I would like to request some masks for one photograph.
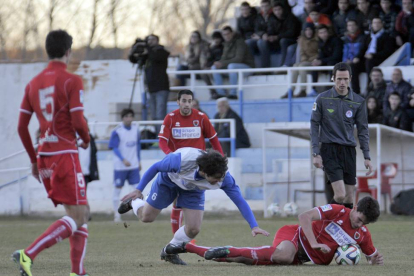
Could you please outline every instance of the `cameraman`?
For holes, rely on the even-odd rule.
[[[149,105],[151,117],[152,120],[163,120],[166,115],[169,90],[169,80],[166,72],[168,64],[168,57],[170,53],[161,45],[159,45],[159,37],[151,33],[146,39],[147,46],[140,56],[145,70],[145,82],[147,86],[149,94]]]

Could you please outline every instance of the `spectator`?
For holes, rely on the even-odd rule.
[[[385,100],[386,99],[388,99],[390,94],[394,92],[397,92],[400,96],[400,106],[404,109],[408,108],[409,100],[409,96],[411,92],[412,87],[410,83],[409,83],[403,79],[402,71],[398,68],[396,68],[393,70],[391,82],[387,85],[383,106],[383,108],[384,112],[389,109],[389,102]]]
[[[296,4],[293,8],[292,11],[297,17],[300,21],[302,26],[306,23],[306,19],[309,15],[310,11],[316,6],[314,0],[298,0]]]
[[[396,20],[395,29],[397,33],[396,42],[398,46],[402,46],[405,42],[409,42],[410,34],[413,30],[414,24],[414,15],[413,1],[411,0],[403,0],[402,3],[402,9],[398,15]]]
[[[255,31],[251,38],[245,42],[249,47],[251,54],[255,56],[259,56],[259,59],[255,63],[258,68],[270,67],[270,58],[265,56],[261,54],[261,49],[259,49],[259,42],[264,34],[266,33],[267,29],[267,23],[270,17],[273,17],[273,14],[270,2],[270,0],[262,0],[260,4],[260,14],[256,16],[255,27]]]
[[[319,66],[334,65],[342,60],[342,43],[340,39],[335,36],[331,36],[326,25],[322,24],[317,28],[317,32],[319,41],[319,49],[318,58],[312,62],[312,66]]]
[[[210,45],[209,46],[209,50],[207,62],[206,66],[207,68],[211,68],[215,62],[220,60],[222,56],[224,48],[224,39],[220,31],[214,31],[212,35],[212,41]]]
[[[354,10],[350,7],[349,0],[339,0],[338,5],[338,10],[335,11],[332,17],[332,21],[336,35],[340,36],[338,37],[343,37],[345,33],[347,30],[347,23],[350,18],[354,19],[356,16],[355,10]]]
[[[248,2],[243,2],[240,8],[241,16],[237,18],[237,30],[242,37],[243,39],[247,40],[251,39],[255,31],[255,24],[257,13],[256,9],[254,7],[252,8]]]
[[[169,93],[169,80],[166,72],[168,65],[168,57],[170,53],[163,46],[159,44],[159,37],[153,34],[147,37],[146,39],[148,47],[146,47],[143,53],[143,60],[145,68],[145,81],[147,85],[149,93],[149,107],[152,120],[163,120],[167,111],[167,104]]]
[[[290,12],[285,9],[282,4],[276,3],[273,7],[273,12],[274,16],[269,18],[267,32],[262,36],[262,40],[259,41],[259,47],[261,50],[261,55],[266,57],[270,62],[270,51],[280,52],[281,56],[279,63],[275,66],[278,67],[284,65],[287,53],[287,50],[289,46],[296,43],[297,39],[300,34],[301,25],[299,20]],[[266,44],[262,48],[260,44]]]
[[[406,110],[408,115],[409,115],[411,121],[411,125],[413,128],[414,120],[414,91],[412,90],[410,95],[408,99],[408,106]]]
[[[383,122],[382,114],[379,103],[378,103],[377,99],[373,96],[369,96],[366,100],[368,115],[368,123],[371,124],[378,124]]]
[[[193,31],[191,34],[189,43],[186,47],[185,52],[185,62],[187,65],[180,64],[177,69],[178,71],[187,70],[200,70],[206,68],[207,59],[208,53],[208,47],[209,45],[207,41],[203,40],[199,31]],[[180,81],[179,86],[186,86],[186,79],[190,77],[190,75],[177,75],[177,79]],[[206,83],[211,84],[212,83]],[[207,75],[202,75],[205,76]]]
[[[310,12],[308,18],[307,16],[306,22],[314,23],[317,29],[319,25],[324,25],[328,27],[329,32],[330,36],[334,34],[334,30],[331,21],[327,15],[323,14],[320,13],[320,8],[318,7],[314,7]]]
[[[359,94],[360,92],[359,76],[360,72],[364,71],[364,66],[357,58],[360,52],[364,45],[365,36],[359,29],[356,21],[352,19],[347,21],[347,31],[344,37],[342,38],[344,47],[343,48],[343,56],[342,61],[350,65],[352,70],[352,75],[351,82],[352,88],[354,92]],[[344,0],[340,0],[340,4],[341,2]]]
[[[396,20],[398,15],[398,11],[393,7],[392,8],[392,4],[390,0],[381,0],[380,5],[381,9],[379,15],[383,23],[384,31],[391,37],[395,37],[396,35],[395,30]]]
[[[199,102],[198,100],[194,98],[192,101],[191,106],[191,108],[195,109],[207,115],[200,107]]]
[[[232,28],[229,26],[225,26],[222,30],[222,34],[225,41],[224,45],[224,49],[222,57],[219,61],[214,62],[214,65],[212,66],[212,70],[219,69],[239,69],[254,68],[254,60],[247,46],[244,41],[239,34],[233,32]],[[223,81],[222,77],[220,73],[213,73],[214,81],[216,85],[222,85]],[[232,85],[237,85],[238,77],[238,73],[229,73],[230,83]],[[232,88],[228,96],[229,99],[237,99],[237,88]],[[224,89],[220,88],[221,89],[216,89],[219,97],[225,97],[226,95]]]
[[[217,106],[218,112],[215,114],[214,119],[228,119],[230,118],[235,119],[236,129],[236,148],[248,148],[251,146],[250,142],[249,137],[244,127],[242,120],[237,113],[230,108],[229,103],[227,98],[221,98],[217,100]],[[230,138],[230,123],[216,123],[215,126],[216,131],[219,138]],[[230,156],[230,142],[222,142],[222,148],[224,153]]]
[[[114,167],[114,187],[113,195],[114,221],[117,222],[121,222],[121,215],[117,212],[120,201],[120,196],[121,190],[124,185],[126,180],[128,180],[129,185],[137,185],[140,181],[140,172],[141,168],[140,155],[140,149],[138,146],[140,137],[138,127],[132,124],[134,116],[134,111],[131,109],[125,109],[121,111],[122,124],[115,128],[112,132],[108,147],[113,150],[115,156],[113,157]]]
[[[370,77],[371,81],[368,87],[367,95],[367,99],[369,97],[375,97],[382,113],[383,107],[383,103],[386,91],[387,84],[386,83],[383,78],[383,74],[381,69],[376,67],[371,70]]]
[[[381,19],[376,16],[372,21],[372,30],[370,34],[365,39],[364,46],[358,57],[357,61],[361,62],[365,59],[365,72],[369,75],[372,68],[379,65],[394,52],[395,46],[395,40],[385,33]]]
[[[329,16],[331,16],[337,8],[338,6],[338,0],[316,0],[315,2],[317,7],[320,9],[320,13],[325,14]]]
[[[385,125],[403,130],[410,131],[412,131],[412,124],[409,117],[407,113],[401,106],[401,98],[399,93],[395,91],[388,95],[388,100],[390,108],[384,112],[384,116],[383,123]]]
[[[379,12],[377,8],[373,6],[371,8],[370,3],[368,0],[357,0],[356,20],[361,30],[362,31],[367,35],[371,34],[370,33],[371,24],[373,19],[374,18],[379,16]]]
[[[315,34],[315,27],[313,23],[305,23],[302,33],[298,41],[300,54],[300,62],[293,65],[296,67],[311,66],[313,60],[315,60],[318,56],[318,40]],[[292,83],[296,83],[299,75],[300,75],[300,83],[307,83],[307,71],[302,70],[300,71],[292,71]],[[306,97],[306,85],[303,86],[300,86],[300,91],[298,95],[294,95],[294,97]],[[291,88],[294,92],[296,86],[292,86]],[[282,99],[287,97],[286,94]],[[314,79],[313,82],[317,82]]]

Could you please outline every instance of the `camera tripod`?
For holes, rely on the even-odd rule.
[[[137,64],[137,66],[134,79],[129,106],[128,108],[132,108],[132,103],[135,91],[135,90],[137,79],[138,76],[140,80],[140,89],[142,96],[142,120],[147,120],[147,100],[146,96],[144,80],[145,76],[145,72],[142,68],[142,67]]]

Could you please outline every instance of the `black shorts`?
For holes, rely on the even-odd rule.
[[[320,153],[322,158],[324,170],[326,173],[331,183],[341,180],[343,180],[345,184],[352,185],[356,185],[356,151],[355,147],[349,146],[345,146],[337,144],[333,144],[323,143],[321,146]]]

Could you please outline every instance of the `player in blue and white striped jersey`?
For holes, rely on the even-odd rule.
[[[228,171],[227,164],[227,158],[218,152],[213,150],[203,151],[199,149],[191,148],[182,148],[168,155],[162,160],[152,165],[149,169],[143,176],[135,191],[130,193],[124,197],[118,211],[121,214],[133,209],[134,214],[143,222],[149,223],[154,221],[163,208],[168,207],[177,197],[177,206],[183,209],[184,217],[186,224],[177,231],[170,243],[173,244],[180,244],[191,241],[199,233],[203,217],[205,199],[204,194],[206,190],[222,189],[236,205],[245,219],[249,223],[253,237],[260,233],[268,237],[269,233],[259,228],[258,224],[250,207],[243,197],[239,188],[234,179]],[[166,254],[164,248],[161,254],[161,258],[175,264],[186,264],[176,255],[170,255]],[[146,203],[143,199],[142,192],[148,183],[154,178],[157,173],[159,173],[156,179],[153,183],[148,197]]]

